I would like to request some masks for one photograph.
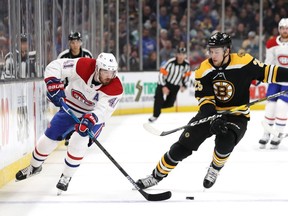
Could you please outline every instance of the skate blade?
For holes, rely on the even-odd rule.
[[[57,192],[57,196],[60,196],[61,195],[63,191],[59,189]]]

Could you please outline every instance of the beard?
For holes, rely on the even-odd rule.
[[[102,85],[108,85],[111,81],[113,79],[109,78],[102,79],[100,77],[100,81]]]

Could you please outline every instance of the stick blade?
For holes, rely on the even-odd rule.
[[[171,191],[167,191],[162,193],[154,194],[149,194],[143,191],[141,192],[143,192],[142,195],[149,201],[162,201],[170,199],[172,195]]]
[[[158,130],[151,125],[151,123],[144,123],[143,126],[145,130],[152,134],[156,135],[157,136],[161,136],[162,131]]]

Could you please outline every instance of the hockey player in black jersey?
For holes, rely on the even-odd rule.
[[[221,112],[227,110],[249,103],[250,97],[249,87],[253,79],[268,83],[275,82],[288,82],[288,69],[272,65],[266,65],[248,54],[239,55],[235,53],[230,53],[231,49],[231,39],[228,34],[219,32],[214,34],[209,38],[208,43],[209,58],[202,62],[198,69],[195,72],[195,96],[198,101],[199,110],[195,117],[192,118],[189,123]],[[228,115],[223,116],[204,123],[189,127],[183,131],[179,138],[162,157],[150,176],[137,180],[137,185],[143,189],[156,185],[172,171],[177,166],[179,162],[191,155],[193,151],[197,151],[200,145],[208,138],[215,134],[215,144],[212,161],[203,182],[204,188],[209,188],[213,186],[218,176],[219,172],[223,167],[235,147],[243,137],[246,131],[248,122],[250,118],[250,112],[249,108],[244,108]]]

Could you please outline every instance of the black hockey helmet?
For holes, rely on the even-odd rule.
[[[186,54],[186,52],[187,52],[185,47],[178,47],[177,49],[177,53],[181,53]]]
[[[225,33],[218,32],[214,34],[209,38],[208,43],[208,48],[219,47],[226,47],[230,49],[231,47],[231,39],[230,35],[229,35]]]
[[[82,40],[81,33],[77,32],[71,32],[68,37],[68,40],[81,40],[81,38]]]
[[[27,42],[28,39],[27,34],[23,33],[21,33],[20,38],[21,42]]]

